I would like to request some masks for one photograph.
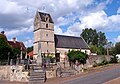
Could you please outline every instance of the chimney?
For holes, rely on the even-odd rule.
[[[4,34],[4,31],[1,31],[1,34]]]
[[[16,42],[16,37],[13,37],[12,39],[15,44]]]

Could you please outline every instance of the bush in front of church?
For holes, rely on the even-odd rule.
[[[79,51],[71,50],[73,51],[68,52],[68,54],[67,54],[70,62],[74,63],[74,65],[77,60],[80,64],[85,64],[88,56],[86,53]]]

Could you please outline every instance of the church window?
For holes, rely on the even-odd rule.
[[[48,36],[48,34],[45,35]]]
[[[46,17],[46,22],[48,19],[48,17]]]
[[[46,24],[46,28],[48,28],[48,24]]]

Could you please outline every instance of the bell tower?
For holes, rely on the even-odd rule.
[[[54,34],[54,23],[50,15],[51,14],[44,13],[37,11],[35,16],[34,23],[34,45],[33,49],[34,47],[33,53],[36,60],[37,58],[37,56],[40,50],[41,54],[45,56],[50,55],[54,56],[55,54],[55,49]]]

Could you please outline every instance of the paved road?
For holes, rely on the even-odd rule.
[[[106,82],[115,78],[120,77],[120,68],[115,68],[113,69],[104,71],[97,73],[96,73],[82,77],[78,78],[73,80],[67,81],[61,84],[102,84]]]

